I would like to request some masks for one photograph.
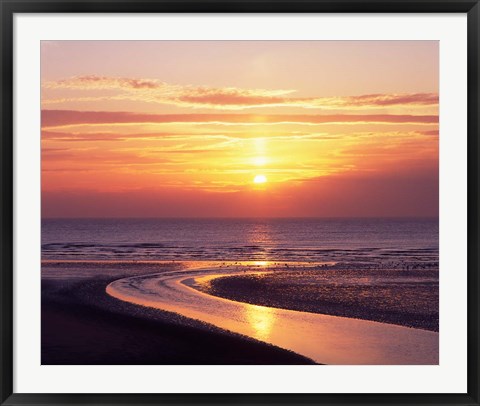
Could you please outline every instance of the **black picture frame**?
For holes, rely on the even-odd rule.
[[[0,286],[1,309],[0,316],[0,345],[1,349],[0,384],[0,405],[120,405],[124,404],[141,405],[212,405],[225,404],[248,405],[290,405],[311,404],[334,405],[378,405],[382,404],[409,405],[479,405],[479,310],[480,306],[479,263],[480,256],[479,243],[479,159],[480,155],[479,140],[479,28],[480,6],[478,0],[304,0],[203,0],[199,1],[167,0],[101,0],[78,0],[74,1],[56,0],[21,1],[1,0],[1,91],[2,99],[0,115],[1,127],[1,175],[0,179],[1,201],[0,230],[1,234],[0,255],[1,259]],[[289,394],[25,394],[13,392],[14,365],[13,360],[13,274],[14,270],[13,243],[14,228],[13,215],[15,208],[13,197],[14,180],[13,165],[13,147],[14,143],[13,126],[13,17],[15,13],[172,13],[266,13],[411,13],[466,13],[468,17],[468,195],[468,385],[467,393],[447,394]]]

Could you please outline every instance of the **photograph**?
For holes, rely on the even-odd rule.
[[[439,365],[439,40],[42,40],[40,44],[41,130],[41,365],[312,365],[315,369],[330,365]]]

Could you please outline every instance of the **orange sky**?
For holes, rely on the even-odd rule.
[[[433,41],[49,41],[42,43],[42,213],[46,217],[121,217],[270,216],[274,217],[315,216],[438,216],[438,43]],[[262,174],[267,181],[258,185],[253,179]]]

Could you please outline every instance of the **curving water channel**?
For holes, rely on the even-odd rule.
[[[215,326],[287,349],[310,358],[316,362],[324,364],[365,365],[433,365],[438,364],[439,342],[439,335],[435,332],[376,322],[261,306],[238,302],[206,294],[195,289],[195,283],[222,276],[244,273],[244,269],[232,270],[210,268],[179,271],[150,275],[124,278],[111,283],[106,287],[106,292],[117,299],[132,303],[175,313],[211,324]]]

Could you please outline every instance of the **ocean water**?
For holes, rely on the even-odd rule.
[[[42,219],[42,260],[74,260],[165,261],[178,260],[303,262],[353,264],[357,266],[388,266],[406,268],[438,267],[438,219],[316,219],[312,218],[280,219],[253,219]]]

